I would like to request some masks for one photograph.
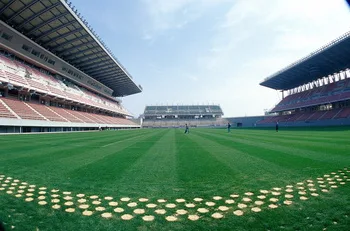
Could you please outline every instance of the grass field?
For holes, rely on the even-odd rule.
[[[269,230],[349,230],[350,224],[350,131],[346,128],[325,128],[314,130],[283,130],[277,133],[272,130],[234,130],[230,133],[223,129],[192,129],[190,134],[183,134],[183,130],[170,129],[110,131],[103,132],[0,136],[0,218],[5,224],[6,230]]]

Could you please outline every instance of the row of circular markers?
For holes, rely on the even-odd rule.
[[[73,199],[76,199],[79,204],[78,208],[84,210],[81,215],[90,216],[95,212],[88,210],[90,206],[85,198],[89,198],[94,201],[90,202],[95,206],[94,211],[103,212],[101,215],[104,218],[110,218],[114,215],[110,212],[104,212],[107,209],[101,205],[101,200],[96,194],[88,197],[84,194],[76,194],[77,198],[73,198],[71,192],[62,192],[65,201],[64,205],[68,207],[64,210],[69,213],[73,213],[77,210],[72,207],[74,204]],[[257,212],[263,211],[259,206],[266,204],[262,200],[267,199],[268,193],[274,197],[269,198],[270,203],[267,208],[273,209],[278,208],[279,204],[291,205],[292,203],[294,189],[294,185],[288,185],[284,188],[286,193],[282,201],[276,197],[281,196],[282,188],[275,187],[271,190],[260,190],[260,195],[256,196],[259,200],[255,200],[250,211]],[[13,195],[18,198],[23,197],[23,193],[27,190],[25,201],[30,202],[34,201],[34,194],[36,186],[23,182],[4,175],[0,175],[0,191],[6,191],[7,194]],[[324,193],[328,192],[330,188],[338,188],[337,183],[343,185],[350,180],[346,174],[350,172],[346,167],[343,171],[339,169],[338,174],[333,172],[322,177],[316,178],[320,191]],[[191,214],[185,209],[177,209],[175,215],[167,216],[164,218],[168,221],[177,221],[179,215],[187,215],[189,220],[195,221],[201,218],[199,214],[205,214],[211,211],[207,208],[203,208],[204,204],[212,209],[217,203],[210,201],[204,202],[203,198],[194,198],[193,201],[202,206],[196,210],[198,214]],[[144,215],[147,211],[142,208],[135,208],[139,205],[135,202],[130,202],[131,198],[125,197],[119,201],[126,203],[129,208],[134,208],[133,213],[137,215],[143,215],[142,218],[145,221],[153,221],[156,217],[152,215]],[[243,209],[247,210],[247,203],[254,202],[250,197],[255,194],[251,192],[246,192],[239,203],[237,203],[237,209],[233,211],[233,215],[240,216],[244,215]],[[59,191],[58,189],[51,189],[51,201],[53,209],[61,209]],[[234,208],[221,204],[211,216],[216,219],[223,218],[225,213]],[[111,197],[104,197],[115,213],[122,213],[126,210],[120,207],[116,207],[120,204]],[[38,205],[47,205],[46,196],[47,187],[39,187],[38,198]],[[307,193],[304,186],[304,182],[300,182],[296,184],[300,200],[308,200]],[[307,180],[306,182],[310,195],[314,197],[320,196],[313,180]],[[163,215],[168,212],[162,208],[155,209],[158,205],[153,203],[150,203],[145,206],[150,209],[154,209],[156,214]],[[231,205],[240,197],[238,194],[232,194],[229,199],[224,200],[224,204]],[[196,207],[195,203],[185,203],[186,199],[176,199],[175,201],[179,204],[183,203],[185,207],[191,209]],[[123,214],[120,218],[123,220],[130,220],[135,217],[130,214]],[[164,206],[170,210],[179,206],[176,203],[168,203]],[[224,199],[220,196],[214,196],[212,199],[218,202]],[[146,198],[139,198],[138,201],[144,203],[150,200]],[[158,199],[157,203],[167,203],[166,199]]]

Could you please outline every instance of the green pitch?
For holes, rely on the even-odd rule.
[[[190,134],[184,134],[182,129],[131,130],[103,132],[0,136],[0,217],[7,230],[271,230],[347,230],[350,226],[350,131],[346,128],[332,128],[301,130],[285,130],[278,132],[271,130],[232,130],[230,134],[224,129],[191,129]]]

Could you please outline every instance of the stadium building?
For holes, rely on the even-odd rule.
[[[136,128],[140,126],[128,119],[132,115],[122,106],[120,98],[142,92],[142,87],[134,82],[131,76],[119,62],[106,45],[71,4],[63,0],[49,0],[45,1],[31,0],[0,0],[0,122],[0,132],[16,132],[65,131],[86,130],[102,128]]]
[[[302,59],[297,61],[262,81],[260,85],[274,89],[282,92],[282,100],[269,112],[274,116],[267,116],[257,122],[257,126],[270,126],[277,123],[287,126],[317,126],[340,125],[350,125],[350,31],[339,38],[326,45]]]
[[[227,122],[221,117],[224,115],[222,110],[219,105],[174,105],[170,106],[146,106],[144,111],[142,127],[180,127],[186,124],[193,127],[202,126],[220,126],[225,124]]]

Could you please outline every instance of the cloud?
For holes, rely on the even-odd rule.
[[[141,2],[145,8],[150,19],[150,23],[145,27],[147,27],[146,32],[157,35],[159,33],[167,30],[176,29],[180,29],[203,16],[203,14],[213,6],[218,5],[224,2],[233,1],[231,0],[168,0],[141,0]]]
[[[165,102],[175,101],[183,103],[202,102],[210,101],[221,104],[226,116],[258,115],[263,113],[263,109],[272,108],[281,98],[281,94],[274,90],[258,85],[262,80],[334,39],[349,29],[350,14],[343,0],[297,0],[291,1],[271,0],[267,1],[257,0],[159,0],[141,0],[146,10],[149,21],[141,28],[145,32],[144,39],[149,40],[155,40],[160,35],[170,36],[172,30],[181,30],[195,22],[199,24],[205,23],[205,29],[211,32],[201,36],[206,43],[200,49],[193,51],[191,46],[182,46],[188,39],[197,36],[188,29],[184,35],[179,35],[170,46],[178,48],[185,47],[188,52],[180,59],[176,59],[171,62],[166,62],[167,57],[162,58],[162,71],[159,75],[158,85],[149,84],[148,88],[157,87],[157,91],[147,90],[143,93],[145,104],[153,104],[160,101]],[[215,18],[210,18],[213,23],[208,25],[208,15]],[[162,45],[160,41],[155,41],[154,45]],[[197,29],[195,33],[204,33]],[[165,46],[158,49],[166,49]],[[220,10],[214,11],[215,7]]]

